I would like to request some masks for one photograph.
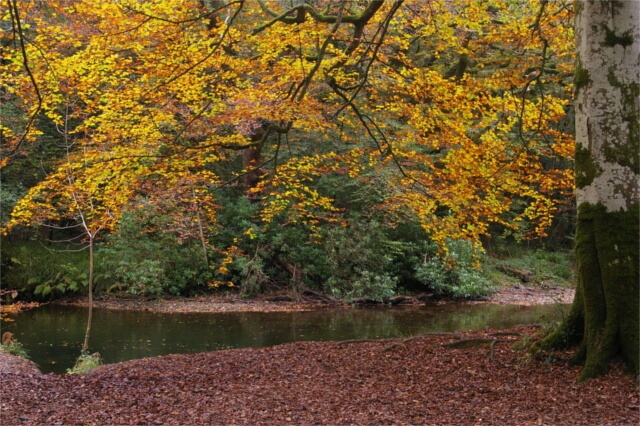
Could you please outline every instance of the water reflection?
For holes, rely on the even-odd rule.
[[[324,310],[312,312],[263,313],[173,314],[95,309],[91,339],[91,351],[99,351],[106,363],[173,353],[193,353],[231,348],[267,346],[294,341],[316,341],[407,336],[429,332],[511,327],[517,325],[559,319],[568,307],[563,305],[550,305],[531,307],[522,306],[445,304],[421,307],[412,307],[335,310]],[[78,356],[83,338],[87,312],[82,308],[50,305],[21,313],[15,317],[16,321],[3,327],[14,334],[43,372],[65,372]]]

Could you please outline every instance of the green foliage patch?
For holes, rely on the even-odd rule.
[[[67,372],[69,374],[78,374],[82,375],[90,373],[90,372],[104,363],[99,353],[90,354],[86,353],[82,353],[78,358],[73,368],[68,369]]]
[[[522,270],[529,271],[532,273],[530,285],[550,285],[567,287],[571,287],[575,285],[575,256],[573,250],[547,250],[539,248],[530,249],[517,245],[511,245],[498,257],[493,257],[489,259],[487,264],[490,268],[488,273],[496,278],[496,280],[505,280],[504,276],[501,278],[496,276],[499,268],[502,265]],[[512,282],[513,278],[506,278]]]
[[[117,288],[133,295],[157,296],[162,294],[185,295],[206,287],[211,275],[208,265],[204,260],[202,246],[192,239],[181,241],[176,234],[163,231],[170,219],[164,215],[152,215],[153,225],[145,222],[147,215],[139,212],[125,213],[115,233],[107,237],[106,243],[102,245],[98,251],[100,267],[95,281],[107,289]]]
[[[399,278],[393,274],[390,268],[394,258],[387,249],[389,242],[385,237],[383,228],[377,221],[365,222],[356,219],[347,227],[336,227],[329,232],[324,243],[326,268],[328,275],[324,284],[325,291],[334,296],[349,301],[356,299],[364,299],[381,301],[394,295]]]
[[[11,211],[18,201],[23,197],[26,192],[26,190],[21,183],[12,183],[0,182],[0,226],[4,226],[9,220]]]
[[[0,344],[0,351],[9,354],[19,356],[25,358],[29,358],[27,353],[22,344],[14,338],[8,343]]]
[[[415,276],[419,281],[433,290],[436,294],[456,298],[475,299],[487,297],[495,291],[495,287],[484,274],[478,263],[478,254],[469,242],[460,240],[449,240],[447,244],[449,253],[447,260],[432,254],[435,250],[435,246],[432,247],[432,253],[426,253],[424,261],[415,267]]]
[[[68,246],[60,244],[54,244],[46,246],[36,242],[25,242],[14,244],[3,242],[2,249],[2,287],[10,289],[21,289],[24,296],[32,295],[37,299],[47,299],[64,295],[79,294],[87,285],[88,261],[88,253],[84,251],[68,251]]]

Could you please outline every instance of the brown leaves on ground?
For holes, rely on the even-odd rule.
[[[566,304],[571,304],[575,295],[575,289],[551,285],[538,286],[534,285],[507,285],[500,288],[489,300],[489,302],[503,304],[536,305],[557,303]]]
[[[25,358],[7,353],[0,350],[0,374],[11,373],[30,374],[32,375],[41,373],[35,363]],[[0,389],[0,398],[3,396],[4,392]],[[4,379],[2,383],[4,386]]]
[[[633,379],[618,366],[605,376],[578,385],[579,369],[567,366],[568,353],[555,354],[559,359],[533,360],[516,343],[536,331],[530,328],[518,328],[519,336],[503,333],[477,332],[461,333],[459,339],[497,340],[496,344],[483,344],[461,349],[442,346],[455,340],[452,335],[429,335],[403,340],[350,343],[328,342],[302,342],[257,349],[238,349],[196,354],[170,355],[103,366],[87,376],[2,373],[1,423],[9,425],[24,424],[162,424],[166,425],[271,424],[438,424],[467,425],[471,424],[638,425],[638,389]]]

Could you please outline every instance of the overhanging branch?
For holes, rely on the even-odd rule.
[[[41,110],[43,101],[38,85],[29,65],[27,52],[25,47],[23,30],[20,20],[19,12],[17,4],[17,0],[8,0],[8,7],[11,18],[13,35],[18,37],[20,51],[23,61],[23,65],[31,81],[37,97],[37,103],[35,111],[31,115],[28,121],[24,132],[14,147],[9,151],[8,155],[11,156],[15,154],[26,138],[37,116]]]
[[[263,10],[275,18],[251,31],[251,35],[255,35],[263,31],[278,22],[282,22],[288,24],[297,23],[299,14],[306,12],[317,22],[322,23],[332,24],[340,22],[356,25],[358,27],[364,27],[368,22],[382,6],[385,0],[372,0],[361,14],[353,15],[344,15],[340,13],[336,15],[329,15],[329,5],[322,13],[311,5],[306,3],[298,5],[285,11],[285,12],[278,14],[269,8],[263,0],[258,0]],[[341,12],[343,7],[340,7]]]

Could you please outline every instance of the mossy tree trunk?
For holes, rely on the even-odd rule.
[[[578,278],[576,296],[569,314],[560,328],[541,343],[542,348],[558,348],[579,344],[576,361],[584,364],[581,381],[605,373],[611,360],[620,354],[635,375],[639,372],[639,225],[639,158],[640,34],[640,1],[577,0],[575,4],[576,20],[575,29],[578,54],[575,83],[576,97],[576,192],[578,207],[578,220],[576,234],[576,255]]]

